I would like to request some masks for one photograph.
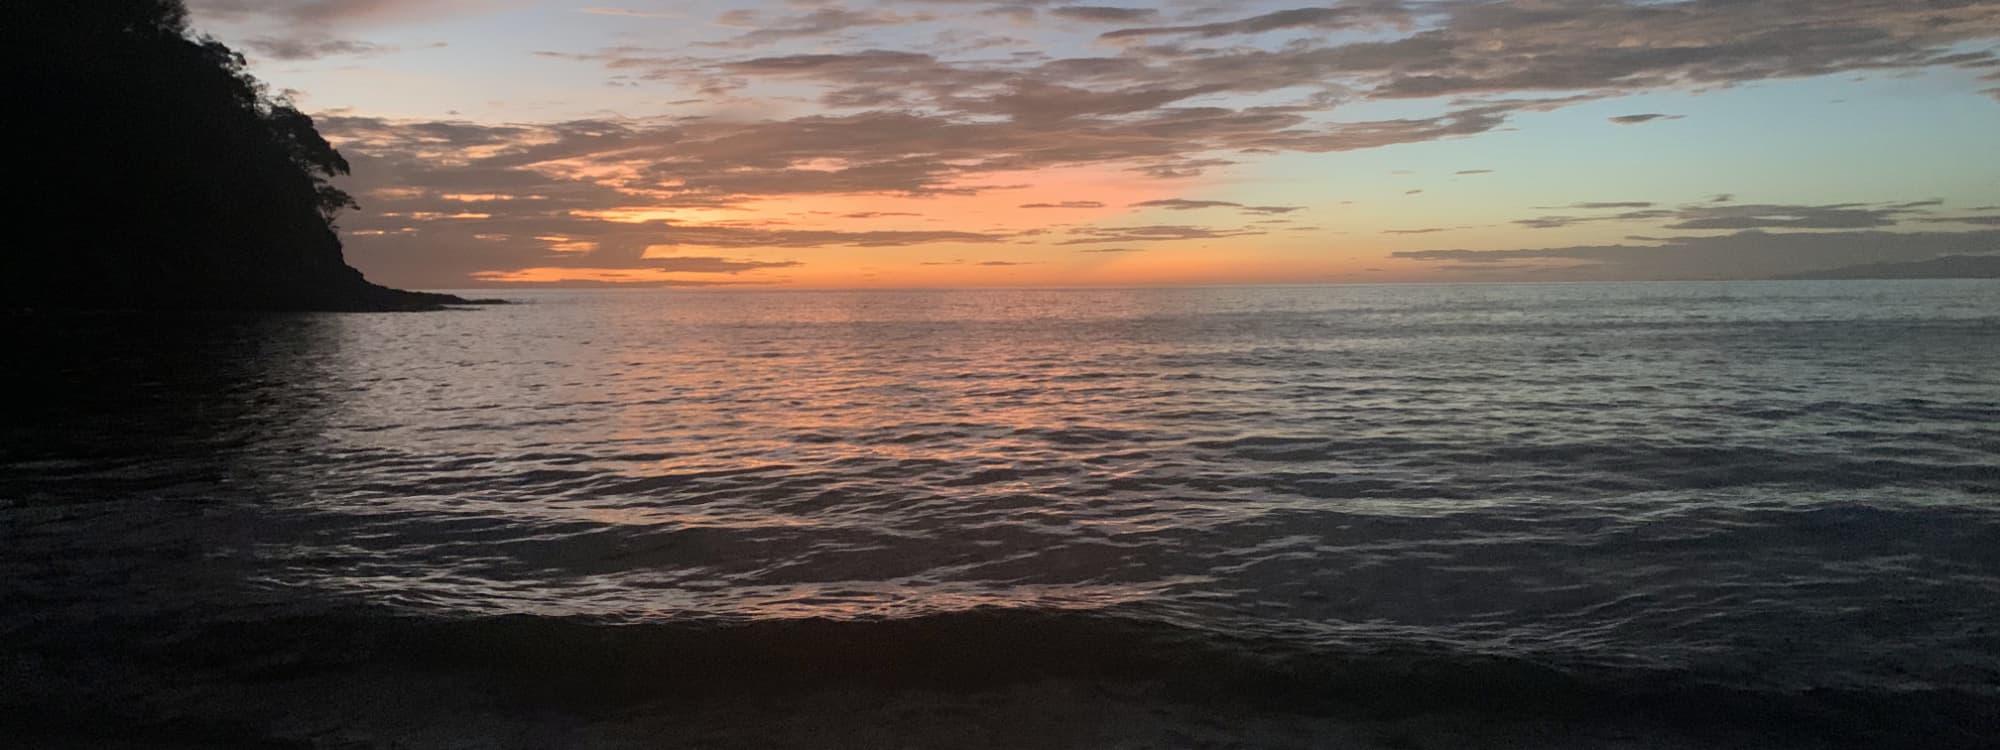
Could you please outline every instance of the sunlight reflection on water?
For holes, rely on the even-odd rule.
[[[12,561],[17,586],[44,592],[86,579],[108,592],[77,607],[137,596],[168,608],[215,600],[326,597],[442,613],[577,614],[628,620],[900,617],[983,607],[1113,610],[1283,638],[1440,640],[1510,651],[1646,654],[1669,660],[1728,659],[1750,643],[1776,664],[1823,670],[1783,644],[1808,640],[1852,656],[1847,669],[1969,649],[1956,627],[2000,591],[1993,498],[2000,481],[2000,286],[1977,282],[1901,282],[863,292],[531,292],[516,306],[429,315],[352,315],[210,320],[202,326],[79,323],[74,350],[52,347],[52,371],[75,382],[40,421],[11,427],[7,493],[27,551],[63,560],[63,522],[23,514],[111,497],[145,498],[142,520],[98,518],[131,565],[84,570]],[[161,538],[216,538],[195,576],[158,559]],[[1897,640],[1870,636],[1882,616],[1904,623]]]

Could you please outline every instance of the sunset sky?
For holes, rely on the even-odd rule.
[[[349,261],[380,283],[422,288],[623,283],[684,286],[890,287],[1572,279],[1757,278],[1824,268],[2000,249],[2000,3],[1971,0],[1366,0],[1312,6],[1299,2],[946,0],[192,0],[198,27],[245,52],[256,75],[292,95],[355,166],[347,186],[364,207],[340,219]]]

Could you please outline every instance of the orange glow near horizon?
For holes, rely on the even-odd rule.
[[[772,246],[719,247],[674,243],[671,229],[641,252],[644,260],[722,256],[739,261],[796,263],[800,265],[723,274],[594,267],[539,267],[478,273],[474,278],[485,283],[559,284],[563,282],[828,288],[959,287],[1068,285],[1098,286],[1288,281],[1300,275],[1323,277],[1330,271],[1321,260],[1244,267],[1238,258],[1262,256],[1248,244],[1269,245],[1272,237],[1239,237],[1151,242],[1140,240],[1064,246],[1073,227],[1170,224],[1248,226],[1259,217],[1228,210],[1203,217],[1135,207],[1143,202],[1203,194],[1202,180],[1149,178],[1122,166],[1099,165],[1031,172],[990,174],[946,189],[963,188],[974,192],[925,195],[844,194],[771,197],[723,209],[700,207],[630,207],[588,212],[591,218],[628,223],[661,223],[691,232],[721,229],[772,233]],[[785,234],[835,231],[857,236],[854,245],[788,247]],[[967,242],[963,235],[984,235],[993,239]]]
[[[1091,166],[1024,172],[1001,172],[948,185],[943,189],[977,191],[970,194],[941,193],[923,196],[868,194],[838,194],[765,199],[744,205],[745,210],[753,215],[802,223],[837,222],[833,229],[881,229],[991,231],[1021,231],[1108,219],[1131,211],[1132,204],[1182,195],[1198,188],[1196,179],[1151,179],[1118,167]],[[1036,205],[1059,205],[1067,203],[1096,204],[1085,207],[1029,208]],[[1011,186],[1033,184],[1032,188]]]

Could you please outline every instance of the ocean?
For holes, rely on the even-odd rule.
[[[9,747],[529,748],[551,747],[1996,747],[2000,736],[2000,282],[1843,281],[898,291],[550,290],[503,292],[515,305],[424,314],[31,314],[6,316],[0,455],[0,736]]]

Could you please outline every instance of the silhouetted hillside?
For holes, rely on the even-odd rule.
[[[1785,279],[1814,280],[1870,279],[2000,278],[2000,255],[1951,255],[1923,261],[1859,265],[1785,276]]]
[[[406,292],[373,285],[345,263],[332,218],[354,201],[327,181],[348,171],[347,161],[318,134],[310,118],[269,93],[245,71],[242,57],[218,42],[191,36],[182,0],[18,0],[0,5],[0,37],[8,100],[6,180],[15,186],[7,210],[7,241],[0,272],[0,308],[214,308],[351,310],[422,309],[463,300],[447,295]]]

